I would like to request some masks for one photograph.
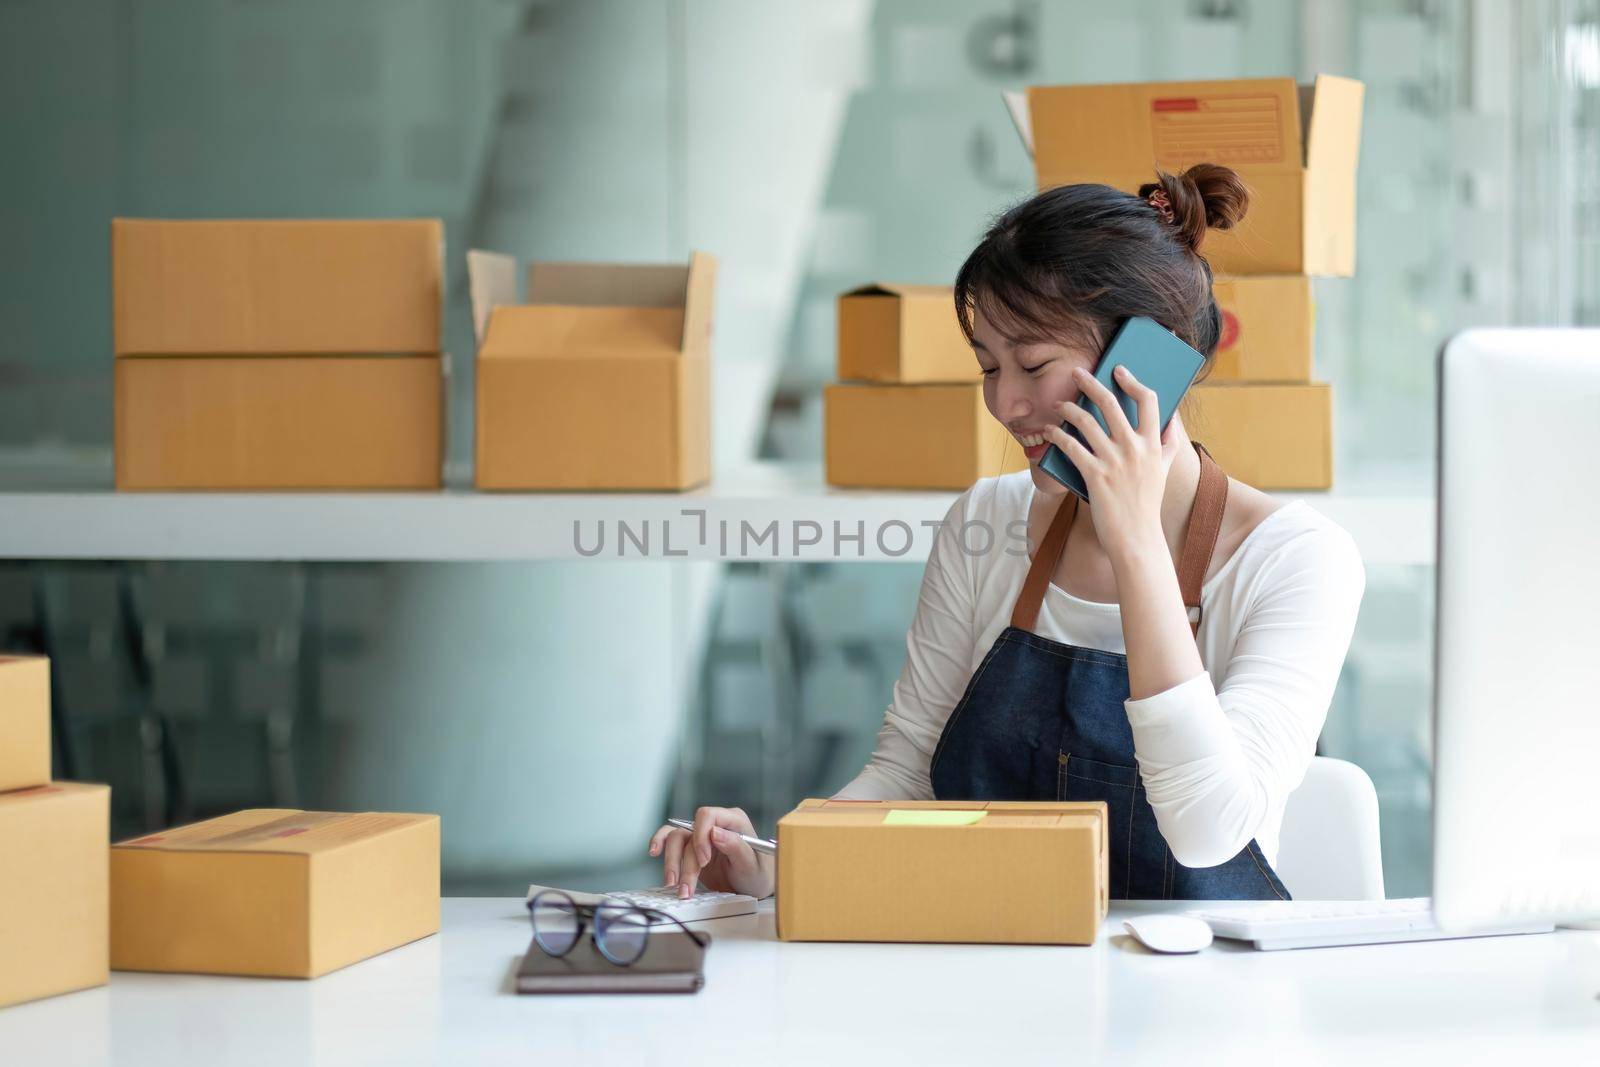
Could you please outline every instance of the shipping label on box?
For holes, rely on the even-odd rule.
[[[113,327],[116,355],[221,355],[432,354],[440,352],[443,297],[443,223],[437,219],[363,220],[187,220],[115,219],[112,225]]]
[[[1191,438],[1203,443],[1226,473],[1261,490],[1327,490],[1332,486],[1332,393],[1326,383],[1289,384],[1203,383],[1189,391],[1181,405],[1183,424]]]
[[[1221,317],[1221,334],[1206,381],[1283,382],[1308,383],[1312,377],[1314,324],[1310,277],[1302,275],[1264,275],[1260,276],[1222,276],[1215,279],[1213,289]]]
[[[986,410],[981,383],[901,385],[840,383],[824,387],[825,474],[828,485],[869,488],[965,489],[980,478],[1022,470],[1028,465],[1020,443]]]
[[[1078,183],[1104,183],[1130,193],[1154,179],[1156,168],[1177,174],[1197,162],[1213,162],[1236,169],[1252,191],[1246,219],[1232,231],[1210,231],[1201,250],[1216,271],[1241,274],[1286,273],[1350,276],[1355,266],[1355,203],[1363,92],[1359,81],[1323,75],[1303,88],[1284,78],[1034,87],[1027,90],[1025,107],[1013,96],[1005,102],[1034,158],[1038,189]]]
[[[119,843],[111,848],[111,964],[114,969],[298,977],[314,977],[437,932],[439,920],[439,819],[433,815],[390,813],[340,813],[253,809]]]
[[[951,287],[878,283],[847,291],[838,299],[837,370],[840,379],[891,383],[970,382],[981,381],[981,371],[968,340],[959,326]]]
[[[529,265],[526,301],[516,297],[514,258],[473,250],[468,262],[479,351],[477,365],[476,483],[479,489],[686,489],[709,480],[711,468],[710,355],[716,260],[705,253],[693,252],[687,265],[626,265],[539,263]]]
[[[808,799],[778,822],[778,933],[782,940],[1093,944],[1108,907],[1107,807],[1103,802],[855,801]]]
[[[441,487],[446,389],[441,355],[387,357],[343,356],[280,357],[238,356],[130,357],[114,361],[114,446],[116,487],[120,490],[423,490]]]
[[[39,656],[0,655],[0,791],[43,785],[49,781],[51,769],[50,696],[50,671],[48,658]]]
[[[58,782],[28,789],[0,793],[0,1007],[34,999],[106,984],[108,974],[108,891],[109,787],[97,784]]]

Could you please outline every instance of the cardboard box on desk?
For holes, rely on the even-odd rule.
[[[517,298],[515,258],[476,250],[467,257],[479,350],[476,368],[476,485],[487,490],[591,489],[685,490],[709,480],[711,470],[710,359],[716,260],[706,253],[693,252],[687,265],[617,265],[574,263],[536,263],[529,265],[526,303]]]
[[[850,801],[808,799],[778,822],[778,934],[782,940],[1093,944],[1108,907],[1107,811],[1104,803],[1038,802]]]
[[[1023,469],[1028,463],[1020,445],[988,412],[983,399],[981,383],[908,385],[840,383],[824,386],[825,473],[828,485],[867,488],[965,489],[980,478]]]
[[[1222,319],[1221,337],[1206,381],[1275,382],[1309,383],[1313,370],[1314,307],[1309,276],[1303,275],[1217,276],[1212,287]]]
[[[62,782],[0,794],[0,1007],[105,984],[108,976],[108,898],[109,786]]]
[[[441,487],[447,359],[433,354],[409,356],[314,356],[126,357],[115,360],[115,480],[118,490],[427,490]]]
[[[1332,399],[1330,386],[1324,383],[1286,384],[1204,383],[1190,390],[1181,406],[1185,428],[1192,438],[1203,443],[1227,474],[1261,490],[1327,490],[1332,485]]]
[[[382,813],[349,814],[257,808],[120,843],[111,848],[111,965],[114,969],[312,978],[437,932],[439,924],[439,819],[433,815]]]
[[[117,355],[220,355],[435,354],[441,349],[443,226],[439,219],[357,220],[187,220],[115,219],[112,224],[114,346]]]
[[[956,316],[951,287],[876,283],[843,293],[838,300],[837,369],[840,379],[893,383],[966,382],[981,381],[981,371]]]
[[[49,661],[46,657],[0,655],[0,791],[43,785],[49,781],[51,772],[50,689]]]
[[[1285,273],[1349,276],[1355,272],[1356,179],[1364,87],[1356,80],[1320,75],[1311,86],[1298,86],[1288,78],[1030,87],[1025,94],[1006,94],[1006,103],[1026,147],[1033,154],[1038,189],[1078,183],[1103,183],[1130,193],[1154,179],[1156,168],[1177,174],[1196,162],[1214,162],[1236,169],[1252,191],[1244,222],[1233,231],[1210,231],[1202,250],[1215,271],[1242,274]]]

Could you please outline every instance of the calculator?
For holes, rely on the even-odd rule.
[[[578,904],[593,905],[604,903],[621,903],[654,910],[684,922],[728,917],[756,913],[758,900],[750,895],[699,888],[689,899],[679,899],[676,886],[659,886],[642,889],[611,892],[600,894],[562,889]],[[553,887],[534,884],[529,886],[526,899],[530,901],[536,893]],[[657,917],[652,919],[651,925],[669,924],[669,920]]]

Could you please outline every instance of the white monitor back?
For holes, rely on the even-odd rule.
[[[1600,329],[1477,329],[1450,340],[1440,357],[1438,572],[1435,705],[1434,894],[1437,920],[1446,927],[1471,927],[1515,918],[1575,920],[1600,916]]]

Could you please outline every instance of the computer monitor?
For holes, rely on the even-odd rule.
[[[1452,338],[1440,354],[1434,731],[1435,755],[1433,895],[1436,921],[1444,928],[1467,928],[1527,918],[1567,923],[1600,917],[1600,329],[1473,329]]]

